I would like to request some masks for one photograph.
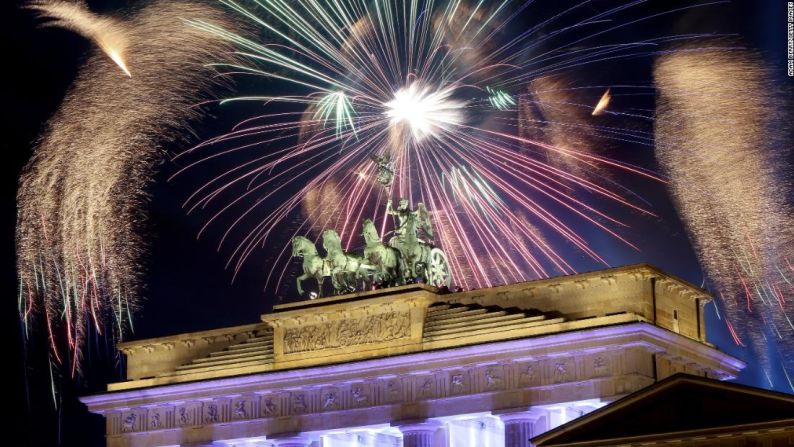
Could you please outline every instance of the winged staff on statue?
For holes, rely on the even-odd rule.
[[[434,235],[431,215],[423,203],[418,203],[415,209],[411,209],[408,199],[401,198],[396,209],[392,205],[390,190],[394,174],[389,158],[373,156],[373,161],[378,165],[376,181],[385,187],[387,197],[386,214],[395,217],[396,224],[388,244],[384,244],[373,222],[369,218],[363,221],[362,226],[365,248],[362,256],[345,252],[341,246],[341,239],[335,230],[327,229],[322,233],[322,246],[327,255],[322,258],[315,245],[305,236],[293,237],[293,257],[303,257],[303,274],[297,278],[298,294],[304,294],[302,282],[313,277],[317,283],[317,292],[311,293],[310,297],[322,296],[325,277],[330,277],[335,293],[346,293],[358,290],[369,290],[375,287],[388,287],[418,282],[422,282],[439,287],[451,287],[451,273],[446,255],[441,249],[434,246]]]

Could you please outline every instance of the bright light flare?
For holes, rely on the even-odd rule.
[[[71,30],[95,42],[100,48],[127,76],[132,77],[124,58],[125,50],[128,46],[128,39],[123,25],[113,19],[97,15],[91,12],[83,2],[70,2],[54,0],[47,0],[30,3],[29,8],[39,12],[40,17],[51,20],[45,24],[52,26],[56,26]]]
[[[107,48],[103,48],[103,50],[113,62],[117,64],[121,69],[128,77],[132,77],[132,76],[120,51],[114,48],[108,47]]]
[[[127,76],[132,77],[124,56],[125,50],[128,45],[128,38],[123,26],[118,22],[108,17],[99,16],[88,10],[88,6],[81,2],[68,2],[56,0],[44,0],[32,3],[27,7],[39,12],[41,18],[50,19],[47,25],[60,27],[76,32],[87,39],[91,39]]]
[[[405,122],[409,127],[414,138],[419,141],[431,135],[437,135],[443,131],[448,131],[463,122],[463,114],[459,111],[466,103],[450,99],[455,88],[447,88],[440,90],[432,91],[428,88],[421,88],[415,83],[394,93],[394,99],[385,104],[387,117],[391,118],[391,125],[398,125]]]
[[[592,116],[596,116],[600,115],[605,111],[611,100],[610,89],[607,89],[602,96],[596,105],[592,113]]]

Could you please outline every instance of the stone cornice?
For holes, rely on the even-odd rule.
[[[185,333],[169,336],[121,342],[117,344],[117,349],[124,352],[142,349],[162,348],[167,349],[173,348],[177,344],[193,344],[199,341],[207,342],[209,340],[214,341],[217,339],[227,339],[243,333],[265,329],[268,327],[260,323],[249,324],[223,328]]]
[[[711,300],[711,296],[708,291],[687,281],[667,273],[651,264],[640,263],[606,269],[555,277],[544,279],[540,279],[483,289],[474,289],[462,293],[474,294],[485,292],[492,294],[505,293],[502,291],[519,289],[536,290],[547,289],[553,291],[560,292],[563,285],[573,284],[580,289],[584,289],[592,283],[599,282],[614,283],[616,276],[628,276],[638,280],[646,280],[652,278],[661,279],[664,283],[681,290],[686,290],[692,298]]]
[[[346,382],[407,373],[418,374],[417,365],[427,372],[454,368],[464,363],[470,365],[498,364],[506,356],[515,361],[528,361],[541,357],[548,358],[558,351],[560,356],[585,355],[617,346],[624,348],[635,346],[660,352],[685,353],[690,357],[696,353],[698,360],[726,377],[734,375],[744,367],[744,363],[705,345],[647,323],[632,323],[505,341],[402,355],[334,365],[326,365],[294,370],[277,371],[234,377],[225,377],[212,380],[149,387],[145,389],[123,390],[84,397],[80,399],[94,412],[110,411],[119,406],[141,406],[190,399],[198,395],[226,396],[248,393],[267,388],[316,386],[317,382]],[[141,386],[153,385],[143,380]]]
[[[417,283],[383,289],[355,293],[301,301],[291,303],[276,305],[273,308],[273,313],[277,313],[291,311],[301,309],[314,308],[331,304],[338,304],[352,301],[404,294],[410,292],[426,292],[430,294],[439,294],[439,289],[435,287],[421,283]],[[264,318],[272,314],[265,314],[262,317]]]

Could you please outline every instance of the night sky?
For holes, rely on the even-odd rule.
[[[103,418],[87,413],[75,396],[100,391],[108,381],[118,380],[120,370],[109,342],[96,336],[86,350],[87,369],[83,379],[54,378],[60,389],[59,411],[53,408],[45,345],[41,330],[33,333],[25,345],[16,307],[17,292],[14,251],[15,197],[19,173],[32,154],[32,147],[43,124],[54,113],[92,45],[79,35],[60,29],[36,27],[39,21],[16,0],[3,3],[0,15],[3,44],[4,80],[0,84],[3,133],[2,220],[4,298],[2,312],[8,382],[6,389],[11,394],[9,427],[18,430],[19,445],[47,445],[84,446],[103,445]],[[144,261],[146,271],[143,309],[134,319],[134,332],[129,339],[145,338],[254,322],[276,302],[295,298],[263,289],[269,261],[268,250],[252,257],[232,284],[230,271],[224,270],[225,256],[216,252],[218,234],[212,232],[198,241],[195,237],[203,222],[202,216],[186,216],[179,204],[192,192],[198,178],[181,178],[174,182],[165,181],[177,168],[172,162],[164,162],[153,181],[146,233],[151,247]],[[620,182],[640,192],[660,218],[647,218],[631,214],[626,217],[632,227],[623,235],[643,249],[638,253],[596,232],[589,239],[613,266],[646,261],[699,286],[704,278],[664,186],[632,177],[621,177]],[[659,32],[676,32],[689,27],[721,33],[734,33],[736,40],[760,53],[782,85],[791,87],[791,78],[785,78],[785,2],[781,0],[754,1],[748,0],[721,5],[659,25]],[[718,324],[712,304],[706,311],[709,339],[723,350],[745,360],[749,365],[739,381],[756,386],[767,386],[751,358],[733,345],[723,324]],[[221,115],[217,109],[209,109],[211,116],[194,125],[196,132],[193,142],[217,135],[257,109],[241,107]],[[614,152],[615,157],[652,169],[657,168],[649,147]],[[650,79],[648,61],[626,66],[625,77]],[[135,2],[89,0],[89,4],[94,11],[110,11]],[[264,86],[247,81],[238,83],[238,90],[265,93],[280,86],[272,82]],[[580,272],[600,268],[583,258],[571,260]],[[172,155],[186,147],[171,147]],[[589,73],[590,78],[598,81],[598,73]],[[622,105],[617,97],[615,107]]]

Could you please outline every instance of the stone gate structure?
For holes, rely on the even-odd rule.
[[[720,379],[734,378],[745,364],[719,351],[706,341],[703,308],[711,299],[703,290],[646,264],[470,291],[442,294],[434,287],[418,284],[281,305],[254,324],[123,343],[118,346],[127,358],[127,381],[110,384],[106,393],[81,398],[90,410],[107,418],[107,446],[410,446],[436,447],[485,446],[528,446],[530,438],[679,372]]]

